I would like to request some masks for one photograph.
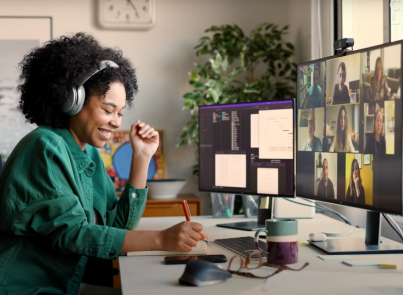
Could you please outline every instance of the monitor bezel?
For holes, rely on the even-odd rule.
[[[271,103],[275,102],[282,103],[292,102],[293,120],[293,167],[294,172],[293,185],[293,195],[278,195],[257,193],[245,192],[233,191],[230,189],[224,191],[222,190],[209,190],[201,188],[200,179],[200,173],[198,176],[198,187],[200,192],[217,193],[229,194],[242,195],[251,195],[269,197],[294,198],[296,197],[296,150],[297,129],[296,126],[296,107],[297,103],[296,98],[287,98],[289,99],[279,100],[258,101],[248,102],[243,102],[220,104],[216,104],[199,106],[198,117],[199,123],[201,114],[200,110],[202,109],[218,107],[232,107],[238,105],[240,106],[245,105],[251,105]],[[198,149],[198,153],[199,165],[200,163],[200,145]],[[200,126],[198,126],[199,136],[200,134]]]
[[[348,51],[343,54],[345,55],[336,55],[308,61],[299,63],[297,65],[297,88],[296,107],[296,122],[298,119],[298,105],[300,102],[300,93],[297,91],[300,87],[300,82],[298,78],[298,71],[299,67],[312,64],[317,63],[325,62],[333,59],[356,54],[359,54],[370,51],[398,45],[400,44],[401,50],[400,56],[401,60],[400,66],[403,70],[403,39],[397,41],[391,42],[369,47],[364,48],[357,50]],[[350,207],[367,210],[384,213],[394,214],[399,215],[403,215],[403,168],[402,169],[401,196],[402,200],[400,210],[400,212],[394,211],[388,209],[377,207],[372,206],[374,205],[358,205],[337,200],[332,201],[329,199],[321,199],[316,197],[312,198],[309,198],[305,196],[301,196],[301,198],[305,198],[310,200]],[[297,180],[298,176],[297,171],[297,154],[295,157],[295,188],[296,194],[298,197],[297,184]],[[400,99],[402,104],[402,109],[401,107],[400,114],[401,118],[403,118],[403,103],[402,99],[403,89],[402,87],[403,83],[403,77],[401,77],[400,86],[401,95]],[[401,166],[403,167],[403,127],[401,127],[402,137],[401,135],[402,152],[401,159],[402,161]],[[298,136],[295,142],[295,146],[296,154],[298,151]]]

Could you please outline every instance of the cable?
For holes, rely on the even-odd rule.
[[[402,232],[401,228],[393,218],[393,217],[389,215],[391,214],[386,214],[390,219],[395,226],[402,236],[403,236],[403,230]]]
[[[309,202],[313,203],[320,208],[328,211],[329,212],[334,214],[338,216],[345,221],[346,224],[352,225],[347,218],[338,212],[323,205],[314,201],[308,199],[302,198],[300,199],[302,199]]]
[[[400,228],[393,219],[388,214],[382,213],[383,216],[388,223],[401,239],[403,240],[403,234]],[[394,226],[396,225],[397,227]]]
[[[346,224],[351,225],[352,225],[348,220],[348,219],[344,217],[344,216],[337,212],[320,204],[316,204],[316,206],[309,205],[305,204],[290,200],[291,199],[285,198],[284,199],[286,200],[293,203],[309,207],[317,208],[317,206],[322,210],[326,211],[330,213],[332,213],[340,217]],[[312,201],[308,200],[307,201],[311,202]],[[307,199],[303,199],[305,200]]]
[[[341,214],[336,211],[325,206],[321,204],[311,200],[303,198],[300,199],[302,199],[309,202],[313,203],[320,208],[326,210],[331,213],[333,213],[337,215],[347,223],[347,224],[351,225],[351,224],[347,218]]]

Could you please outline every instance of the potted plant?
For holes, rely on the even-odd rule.
[[[264,23],[257,26],[247,37],[242,29],[235,25],[213,26],[206,30],[211,35],[200,38],[199,43],[196,47],[196,57],[208,57],[204,64],[194,63],[197,70],[189,73],[191,79],[189,83],[194,89],[183,96],[185,101],[182,109],[190,109],[191,119],[184,127],[179,137],[177,146],[195,145],[196,158],[198,161],[198,106],[205,105],[287,99],[295,96],[296,72],[296,65],[291,60],[294,53],[294,45],[283,40],[284,35],[288,33],[288,26],[281,28],[274,24]],[[198,163],[193,168],[193,174],[198,175]],[[256,74],[258,68],[260,75]]]

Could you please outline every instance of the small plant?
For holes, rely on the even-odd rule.
[[[279,29],[277,25],[264,23],[257,26],[247,37],[237,25],[212,26],[204,32],[213,34],[200,38],[199,43],[196,47],[196,57],[208,56],[209,60],[202,65],[195,62],[196,71],[189,73],[191,79],[188,83],[194,87],[192,91],[187,93],[183,96],[185,101],[182,109],[190,109],[191,119],[184,127],[179,137],[177,146],[196,145],[196,158],[198,162],[198,106],[205,105],[286,99],[295,97],[296,71],[296,65],[290,61],[294,53],[294,46],[284,41],[283,37],[288,31],[288,26]],[[198,163],[193,168],[193,174],[198,175]],[[261,73],[257,78],[256,71],[257,67]]]

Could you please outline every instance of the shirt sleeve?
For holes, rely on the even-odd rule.
[[[93,224],[88,222],[88,216],[75,195],[71,194],[60,194],[53,198],[32,204],[23,209],[18,211],[13,220],[12,226],[12,230],[16,235],[33,236],[41,236],[49,241],[54,249],[63,254],[76,254],[99,257],[106,259],[113,259],[118,256],[122,247],[126,232],[126,230],[100,225]]]
[[[117,214],[113,225],[118,228],[122,228],[128,230],[133,230],[137,228],[138,224],[143,213],[146,205],[147,196],[148,190],[148,186],[144,189],[137,189],[130,185],[130,183],[127,183],[123,192],[117,204]]]
[[[38,140],[20,153],[9,172],[6,185],[8,189],[4,192],[3,199],[2,212],[6,212],[7,222],[3,222],[3,226],[8,227],[4,230],[19,236],[23,236],[36,240],[35,244],[45,243],[50,245],[57,253],[66,254],[75,254],[98,257],[106,259],[114,259],[119,255],[127,230],[122,228],[93,224],[93,210],[90,192],[84,193],[83,188],[79,186],[80,176],[76,173],[68,149],[64,148],[58,137],[53,137],[48,140]],[[91,178],[85,180],[90,188],[92,184]],[[26,169],[28,164],[36,169]]]

